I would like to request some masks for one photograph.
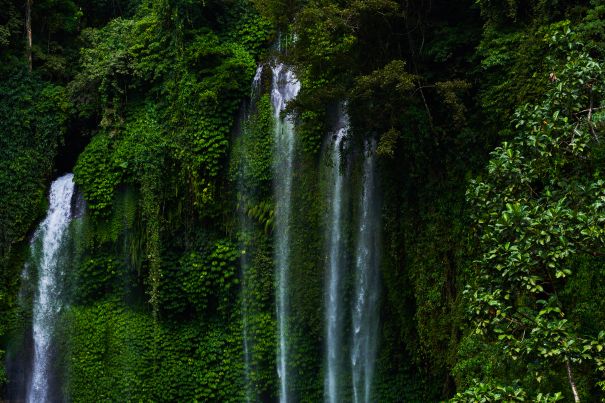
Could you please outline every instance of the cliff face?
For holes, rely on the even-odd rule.
[[[521,396],[527,399],[587,398],[601,395],[603,308],[601,176],[603,6],[600,2],[550,1],[375,1],[169,0],[94,2],[74,0],[20,2],[0,0],[0,352],[7,360],[0,374],[3,398],[36,400],[32,387],[37,362],[36,314],[40,309],[45,264],[33,230],[52,204],[47,191],[55,178],[73,171],[74,191],[87,205],[69,224],[58,262],[60,311],[46,328],[55,376],[48,392],[72,401],[125,400],[166,401],[439,401]]]

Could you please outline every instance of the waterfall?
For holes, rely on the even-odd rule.
[[[27,393],[27,402],[40,403],[51,401],[49,380],[54,376],[52,359],[53,347],[52,338],[61,308],[61,286],[63,274],[60,259],[60,253],[71,218],[71,204],[74,191],[73,174],[66,174],[53,182],[50,191],[49,209],[46,217],[36,231],[32,240],[32,251],[37,264],[38,272],[37,290],[33,302],[33,343],[34,347],[32,373],[32,378]]]
[[[351,359],[354,402],[370,402],[372,398],[372,384],[377,346],[378,320],[379,276],[380,217],[375,176],[376,165],[374,153],[375,149],[375,141],[366,141],[364,148],[364,157],[362,177],[362,192],[355,258],[355,280],[352,315],[353,327]]]
[[[328,259],[327,282],[325,301],[325,312],[326,334],[325,358],[326,366],[324,393],[326,402],[337,403],[342,400],[340,394],[341,384],[340,386],[343,348],[343,294],[342,285],[343,271],[345,262],[344,257],[343,222],[343,195],[345,191],[345,183],[341,166],[342,154],[344,150],[346,137],[349,129],[348,115],[341,111],[339,129],[334,136],[332,148],[332,165],[330,175],[332,190],[330,205],[330,213],[327,225],[328,231]]]
[[[257,67],[257,68],[251,87],[251,92],[250,96],[251,102],[255,102],[254,101],[257,96],[259,92],[264,66],[262,64]]]
[[[287,342],[289,310],[288,289],[290,257],[290,225],[294,153],[295,147],[294,126],[292,121],[282,115],[288,101],[296,97],[300,89],[300,83],[292,71],[280,63],[272,68],[273,76],[271,98],[276,121],[274,133],[274,192],[276,205],[274,234],[275,244],[275,274],[277,290],[276,295],[276,310],[278,325],[278,336],[279,344],[277,360],[277,368],[280,385],[280,402],[285,403],[289,401],[289,389],[288,346]]]
[[[242,232],[240,243],[240,249],[243,251],[240,260],[241,265],[242,297],[242,315],[243,339],[245,382],[245,394],[246,402],[250,403],[256,399],[251,377],[252,367],[252,357],[251,349],[252,341],[249,334],[249,294],[247,276],[247,269],[249,265],[248,257],[246,250],[250,240],[249,235],[251,230],[249,220],[242,208],[239,208],[239,225]],[[258,94],[263,70],[263,65],[259,65],[256,71],[251,87],[250,101],[251,105],[255,101]],[[237,179],[237,186],[238,194],[241,198],[246,193],[244,180],[246,168],[246,164],[241,164]],[[241,120],[249,120],[251,107],[249,106],[245,112],[245,116]],[[240,134],[245,135],[245,129],[243,129]]]

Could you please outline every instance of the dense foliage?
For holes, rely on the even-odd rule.
[[[0,185],[3,189],[0,198],[0,276],[0,338],[4,335],[10,327],[16,325],[14,311],[18,305],[17,296],[23,259],[26,255],[27,235],[32,225],[45,211],[45,189],[53,169],[54,160],[65,133],[65,123],[70,105],[65,99],[65,91],[63,87],[42,81],[39,77],[30,77],[26,74],[17,70],[0,83],[0,91],[2,98],[0,105],[0,125],[3,134],[0,138]],[[0,381],[4,380],[4,371],[0,368]],[[0,347],[0,359],[3,351]]]
[[[376,138],[383,221],[381,328],[375,388],[377,401],[595,401],[605,398],[605,236],[604,149],[605,109],[605,3],[601,0],[461,0],[200,0],[37,0],[33,2],[0,1],[0,356],[19,357],[30,329],[20,272],[28,258],[27,240],[46,208],[45,190],[53,177],[70,170],[88,208],[72,229],[73,261],[66,278],[66,308],[60,325],[63,391],[69,401],[245,401],[249,381],[261,401],[273,401],[277,395],[273,244],[275,202],[272,193],[275,118],[271,104],[271,65],[277,57],[294,67],[303,89],[287,110],[296,120],[297,149],[292,207],[292,324],[294,387],[306,401],[321,401],[323,388],[323,282],[326,178],[326,152],[338,107],[345,101],[351,120],[348,154],[353,189],[360,186],[360,151],[366,139]],[[0,397],[21,400],[15,367],[9,360],[9,374],[0,368]],[[244,379],[243,327],[252,341],[249,379]],[[258,64],[266,64],[254,88],[250,87]]]

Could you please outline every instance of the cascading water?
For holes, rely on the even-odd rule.
[[[376,164],[374,155],[376,146],[374,141],[366,141],[364,148],[364,157],[362,177],[362,193],[355,259],[355,282],[352,313],[353,329],[351,356],[353,391],[354,402],[370,402],[372,398],[372,385],[377,347],[378,325],[379,275],[380,214],[375,177]]]
[[[289,372],[287,330],[287,323],[289,315],[288,287],[290,263],[290,228],[293,170],[293,164],[295,147],[294,124],[290,119],[281,115],[289,101],[296,97],[300,89],[300,83],[292,71],[281,63],[272,67],[273,76],[271,98],[276,121],[274,133],[274,192],[276,205],[274,237],[275,241],[275,264],[277,289],[276,296],[276,306],[278,326],[278,336],[279,346],[277,360],[277,368],[280,384],[280,402],[289,402]]]
[[[264,68],[264,64],[263,66],[262,64],[258,66],[254,76],[251,88],[251,94],[250,96],[251,102],[255,102],[254,101],[257,96],[259,92],[262,76],[262,75]]]
[[[339,125],[340,129],[335,133],[332,149],[332,165],[330,175],[332,190],[330,212],[328,223],[328,259],[327,282],[325,302],[326,344],[325,348],[326,356],[326,369],[324,391],[325,401],[332,403],[337,403],[341,401],[341,387],[340,383],[343,357],[343,286],[342,281],[345,261],[344,257],[343,220],[343,200],[345,189],[345,183],[341,166],[342,157],[349,128],[348,117],[345,112],[341,112]]]
[[[240,207],[239,219],[239,223],[242,234],[242,239],[240,247],[244,251],[241,256],[241,263],[242,271],[241,275],[242,283],[242,316],[243,338],[245,381],[245,397],[247,402],[251,402],[255,400],[255,394],[252,383],[251,376],[252,366],[251,345],[252,341],[249,336],[249,305],[248,301],[249,293],[247,285],[247,275],[246,270],[249,265],[248,256],[245,252],[247,246],[249,242],[248,235],[251,232],[249,220]],[[252,83],[250,101],[254,102],[259,90],[263,68],[261,64],[257,69]],[[245,172],[239,172],[237,181],[238,193],[241,197],[246,193],[244,180]],[[251,108],[246,109],[246,121],[249,117]],[[240,165],[240,170],[246,170],[246,165],[244,164]],[[245,129],[241,134],[245,136]]]
[[[31,403],[46,402],[52,400],[49,391],[49,379],[53,377],[52,368],[53,335],[61,308],[61,286],[63,273],[60,263],[60,254],[72,216],[71,211],[71,204],[74,191],[73,174],[66,174],[52,183],[50,191],[48,214],[35,233],[32,242],[33,255],[37,259],[38,275],[37,290],[34,297],[33,306],[33,339],[34,349],[31,381],[27,393],[26,401]]]

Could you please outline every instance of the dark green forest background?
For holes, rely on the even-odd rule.
[[[71,251],[74,256],[66,284],[68,303],[61,328],[63,394],[69,401],[245,401],[239,265],[247,253],[253,285],[254,371],[250,377],[261,400],[272,401],[277,395],[272,247],[271,138],[274,123],[268,91],[270,68],[265,70],[253,117],[246,122],[247,139],[238,137],[256,66],[278,57],[293,67],[302,83],[300,95],[287,107],[296,119],[299,145],[295,199],[293,296],[302,325],[297,331],[296,388],[304,402],[322,400],[322,256],[322,203],[319,199],[322,148],[340,102],[347,100],[354,142],[376,136],[382,198],[383,244],[381,272],[380,345],[375,383],[378,401],[574,401],[574,389],[583,402],[605,399],[605,128],[605,0],[531,0],[0,0],[0,358],[19,350],[31,314],[20,303],[21,273],[28,256],[28,239],[46,210],[48,185],[59,174],[72,171],[88,208]],[[254,247],[242,252],[237,212],[254,222]],[[246,193],[237,192],[238,161],[247,161]],[[0,398],[10,390],[10,374],[0,367]],[[31,8],[32,46],[28,45],[26,15]]]

